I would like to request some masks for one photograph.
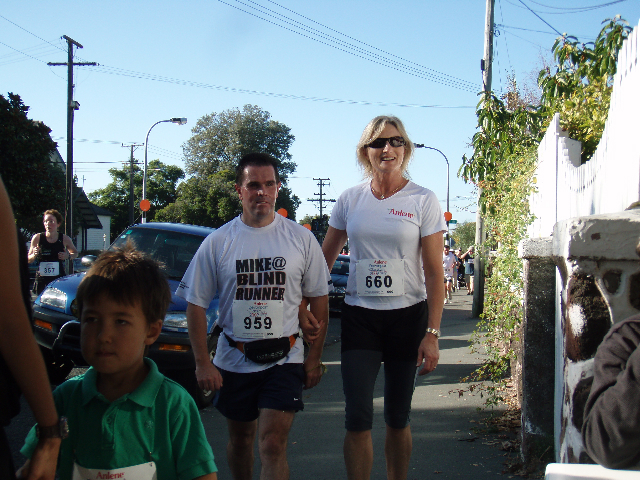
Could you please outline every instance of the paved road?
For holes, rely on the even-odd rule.
[[[466,394],[459,398],[457,389],[465,387],[458,382],[481,363],[481,356],[470,352],[468,341],[476,322],[470,318],[471,297],[456,291],[453,303],[445,307],[440,343],[441,357],[439,366],[432,374],[418,379],[412,409],[413,452],[408,479],[443,478],[491,479],[500,476],[505,458],[504,453],[496,447],[496,437],[476,433],[479,423],[488,413],[477,409],[484,403],[480,397]],[[329,369],[318,387],[304,393],[305,411],[297,415],[290,435],[289,448],[289,460],[292,479],[346,479],[342,453],[344,429],[344,406],[340,370],[339,319],[332,319],[323,360]],[[227,437],[226,423],[215,408],[210,407],[200,412],[219,468],[219,479],[230,479],[225,456]],[[380,381],[375,390],[374,449],[374,465],[372,479],[385,479],[383,402],[382,397],[383,385]],[[33,420],[26,404],[21,415],[15,419],[6,431],[16,451]],[[257,451],[254,478],[258,478],[259,461]]]

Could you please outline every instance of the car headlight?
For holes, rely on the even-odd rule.
[[[165,316],[163,325],[163,329],[173,331],[184,332],[188,331],[186,312],[168,312]]]
[[[333,289],[333,293],[336,294],[345,294],[346,292],[346,287],[342,286],[337,286],[339,287],[334,286]]]
[[[67,298],[67,294],[61,290],[54,288],[50,287],[45,289],[40,298],[40,303],[64,311],[66,306]]]

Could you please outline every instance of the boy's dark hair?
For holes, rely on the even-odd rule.
[[[271,155],[264,153],[248,153],[241,158],[235,169],[236,177],[236,184],[241,185],[243,180],[244,170],[247,166],[272,166],[275,173],[275,179],[277,183],[280,183],[280,179],[278,169],[278,161]]]
[[[128,241],[123,248],[105,251],[95,261],[78,287],[76,298],[79,318],[81,316],[84,302],[104,293],[113,299],[129,305],[134,305],[139,302],[146,319],[149,324],[164,318],[171,301],[171,294],[168,282],[161,268],[161,264],[137,250],[132,242]]]

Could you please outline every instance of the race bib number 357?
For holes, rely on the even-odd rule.
[[[359,296],[399,296],[404,294],[404,259],[362,259],[357,262],[356,272],[357,292]]]
[[[233,321],[233,333],[236,338],[278,338],[282,336],[283,330],[283,301],[279,300],[234,300],[232,309]]]
[[[40,275],[45,276],[59,276],[59,262],[40,262],[39,267],[39,271]]]

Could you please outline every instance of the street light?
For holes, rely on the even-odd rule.
[[[422,144],[414,143],[414,148],[424,148],[434,150],[440,153],[445,159],[447,166],[447,189],[446,206],[446,210],[445,216],[450,216],[449,203],[449,163],[447,158],[445,154],[441,151],[439,149]],[[447,242],[449,242],[449,221],[451,218],[445,219],[447,226]]]
[[[187,118],[176,117],[166,120],[159,121],[153,124],[148,131],[145,141],[144,160],[143,185],[142,200],[146,199],[147,168],[147,161],[148,141],[149,135],[151,131],[157,124],[162,123],[169,122],[174,123],[179,125],[183,125],[187,123]],[[143,211],[142,218],[142,223],[146,223],[146,211]]]

